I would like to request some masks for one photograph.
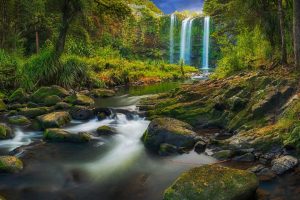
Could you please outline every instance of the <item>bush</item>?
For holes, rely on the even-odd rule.
[[[0,90],[5,90],[13,88],[17,85],[18,80],[17,75],[17,71],[20,65],[20,62],[17,56],[14,56],[14,58],[3,50],[4,49],[0,49]]]

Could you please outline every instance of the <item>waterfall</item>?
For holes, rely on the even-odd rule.
[[[173,14],[171,14],[170,32],[170,63],[174,63],[174,29],[176,21],[176,16],[173,12]]]
[[[202,69],[209,69],[209,46],[210,30],[210,17],[205,17],[204,22],[204,26],[203,43],[203,54]]]
[[[187,27],[189,23],[190,19],[191,18],[187,18],[182,21],[181,33],[181,37],[180,52],[180,60],[184,61],[185,63],[186,55],[186,50],[187,34]]]
[[[186,48],[185,63],[189,65],[191,64],[191,60],[192,46],[192,39],[191,41],[192,35],[192,28],[194,19],[190,19],[188,22],[187,28],[186,41]]]

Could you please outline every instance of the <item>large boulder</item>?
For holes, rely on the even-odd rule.
[[[0,156],[0,172],[9,173],[15,173],[21,171],[23,168],[23,162],[19,159],[17,157],[11,156]]]
[[[43,115],[51,111],[50,110],[50,109],[46,107],[39,107],[35,108],[23,108],[19,109],[19,114],[30,118],[34,118],[38,116]]]
[[[147,148],[155,152],[158,152],[160,148],[160,145],[165,144],[169,144],[175,146],[179,149],[186,149],[190,150],[194,147],[196,140],[195,141],[196,133],[192,129],[190,125],[184,122],[171,118],[155,118],[150,124],[148,128],[144,134],[142,140]]]
[[[36,119],[38,120],[40,124],[42,129],[53,128],[59,128],[65,125],[71,121],[71,117],[69,113],[64,111],[60,111],[62,112],[55,112],[40,116]]]
[[[278,175],[282,174],[289,170],[294,168],[298,163],[298,159],[288,155],[286,156],[285,156],[275,159],[271,162],[272,167],[271,170],[275,172]]]
[[[47,106],[53,106],[62,101],[60,97],[56,95],[50,95],[52,96],[47,96],[44,100],[44,104]]]
[[[183,173],[169,188],[165,190],[164,196],[164,200],[230,200],[249,200],[254,198],[255,194],[257,188],[259,183],[258,179],[255,174],[247,171],[240,170],[223,167],[215,165],[208,165],[192,169],[187,172]]]
[[[20,88],[18,89],[11,94],[8,99],[10,103],[11,102],[14,102],[23,103],[27,101],[28,99],[28,95],[25,91],[24,89]]]
[[[8,119],[10,124],[17,125],[18,125],[22,126],[31,124],[31,122],[27,117],[19,115],[15,116],[9,117],[9,119]]]
[[[62,129],[59,129],[55,128],[53,129],[49,129],[45,130],[43,137],[44,137],[44,140],[51,142],[61,142],[80,143],[85,143],[90,141],[91,139],[91,135],[87,133],[84,132],[76,134],[70,133]]]
[[[82,106],[73,106],[70,111],[70,113],[73,119],[78,120],[86,120],[90,119],[94,117],[94,113],[92,109],[88,107]]]
[[[2,99],[0,99],[0,112],[3,111],[5,111],[7,108],[6,104],[4,103]]]
[[[95,104],[93,103],[95,103],[93,99],[85,95],[81,94],[73,94],[73,95],[66,97],[65,100],[66,102],[71,104],[75,105],[90,106]]]
[[[59,86],[53,86],[49,87],[42,87],[37,90],[37,91],[32,94],[31,99],[33,102],[40,103],[44,103],[46,97],[53,96],[53,95],[57,96],[61,98],[63,98],[69,95],[69,92],[67,91],[63,88]]]
[[[96,131],[99,136],[106,136],[110,135],[115,134],[117,133],[116,129],[113,128],[108,126],[102,126],[96,129],[98,130]]]
[[[101,97],[111,97],[116,95],[114,94],[116,94],[114,90],[104,89],[94,89],[90,92],[90,96],[92,96],[96,98]]]
[[[95,108],[94,110],[94,114],[97,116],[98,120],[103,120],[109,117],[112,117],[114,114],[110,108]]]
[[[4,124],[0,124],[0,140],[11,139],[14,137],[14,133],[11,128]]]

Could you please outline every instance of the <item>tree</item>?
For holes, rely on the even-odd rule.
[[[294,47],[295,61],[295,65],[297,69],[300,69],[300,1],[298,0],[294,0],[293,3],[294,3],[293,14],[293,21],[294,19],[293,25],[294,43]]]
[[[284,14],[282,6],[282,0],[278,0],[278,13],[280,24],[281,43],[281,60],[282,64],[286,64],[287,62],[287,57],[286,40],[285,42],[286,38],[285,35]]]

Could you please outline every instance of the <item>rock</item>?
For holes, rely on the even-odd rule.
[[[269,181],[275,178],[276,176],[276,175],[273,171],[268,168],[264,168],[262,169],[258,172],[256,173],[259,178],[259,180],[264,181]]]
[[[155,152],[159,152],[160,145],[165,143],[168,144],[173,145],[177,148],[193,149],[196,142],[195,140],[196,134],[192,129],[190,125],[184,122],[171,118],[155,118],[150,124],[143,136],[142,140],[147,148]]]
[[[222,150],[220,151],[219,151],[213,154],[212,156],[217,159],[220,160],[225,160],[230,159],[233,155],[233,151],[229,150]]]
[[[38,120],[40,124],[42,129],[53,128],[59,128],[65,125],[71,121],[71,117],[69,113],[64,111],[60,111],[62,112],[55,112],[40,116],[36,119]]]
[[[12,104],[11,104],[8,106],[9,110],[16,110],[21,108],[28,107],[26,105],[18,103],[14,103]]]
[[[31,97],[32,101],[38,103],[44,103],[44,102],[46,98],[47,97],[55,95],[61,98],[63,98],[69,95],[69,92],[67,91],[63,88],[59,86],[53,86],[49,87],[43,87],[39,88],[36,92],[35,91]]]
[[[0,99],[0,112],[5,111],[7,108],[6,104],[4,103],[2,99]]]
[[[30,101],[29,103],[28,101],[27,107],[32,108],[36,108],[40,106],[36,103]]]
[[[49,108],[45,107],[40,107],[36,108],[23,108],[19,109],[19,114],[30,118],[34,118],[38,116],[43,115],[49,112],[50,110]]]
[[[70,96],[69,96],[65,98],[65,101],[68,103],[75,105],[90,106],[94,105],[94,103],[95,103],[93,99],[85,95],[81,94],[75,94]]]
[[[63,102],[59,102],[54,106],[55,110],[66,110],[71,108],[71,105],[67,103]]]
[[[251,172],[256,173],[260,172],[262,169],[266,168],[264,165],[260,164],[257,165],[248,169],[247,170]]]
[[[107,108],[95,108],[94,110],[94,114],[96,115],[99,121],[102,120],[103,120],[109,117],[113,116],[113,113],[111,109]]]
[[[0,140],[12,139],[14,137],[14,133],[11,128],[4,124],[0,123]]]
[[[159,150],[158,154],[162,156],[167,156],[172,155],[177,153],[178,151],[176,146],[164,143],[165,144],[161,144]]]
[[[44,140],[51,142],[61,142],[80,143],[85,143],[90,141],[91,139],[91,135],[87,133],[83,132],[77,134],[73,134],[63,130],[64,129],[59,129],[55,128],[53,129],[46,129],[43,136],[44,136]]]
[[[194,149],[196,153],[197,152],[199,154],[203,153],[205,150],[207,145],[206,142],[202,141],[198,141],[196,144]]]
[[[56,95],[50,95],[52,96],[47,96],[44,100],[44,104],[47,106],[53,106],[62,101],[60,97]]]
[[[90,119],[94,117],[94,113],[92,109],[87,107],[81,106],[73,106],[70,111],[71,117],[76,120],[86,120]]]
[[[115,96],[115,92],[114,90],[104,89],[94,89],[90,92],[90,96],[92,96],[96,98],[101,97],[110,97]]]
[[[285,156],[275,159],[271,162],[272,167],[271,169],[278,175],[282,174],[289,170],[294,168],[298,163],[298,159],[288,155],[286,156]]]
[[[259,182],[255,174],[247,171],[240,170],[223,167],[216,165],[207,165],[200,167],[191,169],[187,172],[183,173],[169,188],[165,190],[163,199],[166,200],[221,200],[249,200],[254,198],[257,187],[258,189]]]
[[[22,126],[31,124],[31,121],[27,118],[24,116],[19,115],[17,116],[13,116],[8,118],[10,124],[16,125],[20,125]]]
[[[239,156],[233,158],[234,161],[243,162],[253,162],[255,161],[255,157],[253,153],[246,153],[246,154]]]
[[[107,126],[102,126],[98,128],[97,129],[97,134],[100,136],[102,136],[105,135],[103,136],[115,134],[117,133],[115,129],[111,127]]]
[[[0,156],[0,172],[3,173],[15,173],[20,172],[23,168],[23,162],[21,160],[14,156]]]
[[[28,99],[28,94],[23,90],[25,89],[20,88],[18,89],[12,93],[8,99],[9,102],[16,102],[23,103],[27,101]]]
[[[246,99],[244,99],[237,97],[232,97],[231,102],[232,100],[232,104],[230,109],[233,111],[238,112],[236,111],[240,111],[245,108],[248,102]]]

